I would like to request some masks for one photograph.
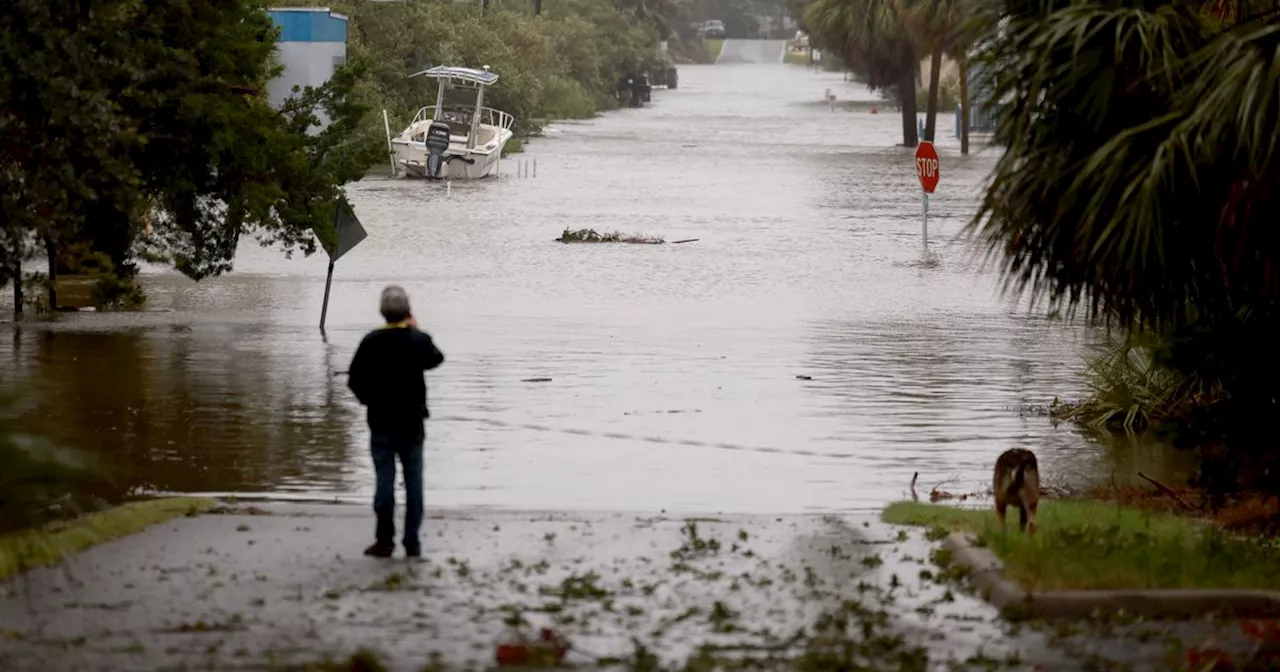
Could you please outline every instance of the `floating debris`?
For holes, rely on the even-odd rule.
[[[555,239],[556,242],[569,243],[619,243],[642,244],[662,244],[666,242],[661,236],[650,236],[639,234],[628,234],[615,231],[611,232],[600,233],[592,229],[585,229],[573,230],[565,229],[560,238]]]
[[[537,640],[531,641],[520,632],[509,641],[498,644],[496,652],[496,661],[499,667],[546,667],[563,665],[566,652],[572,647],[568,641],[550,629],[543,628]]]
[[[522,379],[521,382],[531,383],[548,382],[552,382],[553,379],[548,377],[537,377],[533,378]]]

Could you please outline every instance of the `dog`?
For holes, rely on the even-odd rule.
[[[993,485],[997,518],[1002,530],[1006,530],[1006,506],[1018,507],[1020,528],[1025,534],[1034,534],[1036,530],[1036,511],[1040,494],[1040,487],[1037,458],[1030,450],[1016,448],[1003,452],[995,462]]]

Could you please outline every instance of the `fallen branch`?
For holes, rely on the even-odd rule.
[[[1181,505],[1188,510],[1194,510],[1194,508],[1173,490],[1166,485],[1152,478],[1147,476],[1141,472],[1138,472],[1138,476],[1149,482],[1160,491],[1170,496]]]
[[[950,500],[957,500],[962,501],[967,500],[969,494],[958,494],[942,490],[942,486],[953,483],[959,483],[959,476],[954,476],[935,485],[930,492],[930,502],[936,502]]]

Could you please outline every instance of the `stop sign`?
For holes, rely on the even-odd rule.
[[[918,146],[915,155],[916,172],[925,193],[933,193],[939,181],[939,159],[932,141],[921,141]]]

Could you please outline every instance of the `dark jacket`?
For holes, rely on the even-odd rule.
[[[444,355],[437,348],[428,334],[415,328],[389,325],[366,335],[357,349],[349,368],[348,386],[363,405],[367,407],[367,421],[372,433],[398,437],[414,437],[423,435],[423,420],[429,416],[424,371],[436,368],[444,361]]]

